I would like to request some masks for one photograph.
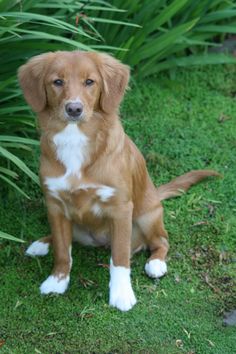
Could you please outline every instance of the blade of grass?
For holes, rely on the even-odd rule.
[[[142,47],[142,48],[136,56],[136,62],[137,62],[144,59],[151,58],[153,55],[158,56],[158,53],[169,46],[169,45],[173,45],[174,41],[185,33],[189,31],[198,21],[198,19],[194,19],[194,20],[179,26],[159,36],[155,39],[154,39]]]
[[[179,58],[175,58],[168,60],[167,60],[162,63],[157,64],[159,65],[154,66],[145,72],[144,76],[146,77],[147,76],[152,75],[164,70],[170,69],[176,67],[183,67],[199,65],[210,65],[227,64],[236,64],[236,58],[232,56],[220,53],[214,54],[216,53],[211,53],[207,54],[202,54]]]
[[[0,146],[0,155],[1,155],[11,161],[20,169],[26,174],[38,185],[39,185],[39,179],[37,175],[29,169],[23,161],[18,158],[18,157],[7,150]]]
[[[111,7],[103,6],[105,7],[99,6],[87,5],[83,6],[79,4],[77,5],[70,4],[69,7],[71,9],[80,11],[82,7],[83,10],[88,10],[105,11],[118,12],[123,13],[121,12],[125,12],[128,10],[120,9],[119,9],[115,7]],[[50,8],[54,8],[58,9],[58,2],[54,3],[56,4],[50,3],[46,3],[48,4],[43,3],[35,4],[33,8],[43,8],[47,9]],[[68,9],[68,4],[59,4],[60,8]]]
[[[232,17],[236,17],[236,10],[233,9],[229,10],[222,10],[214,12],[211,13],[207,15],[198,22],[203,23],[215,22],[221,20],[226,19],[226,20]]]
[[[15,179],[16,178],[18,177],[17,172],[16,174],[13,170],[12,172],[11,170],[0,166],[0,173],[6,174],[7,175]]]
[[[161,11],[160,14],[147,24],[146,28],[148,28],[147,32],[145,33],[150,33],[155,30],[159,27],[163,25],[165,23],[169,21],[171,17],[177,14],[178,12],[189,0],[175,0],[168,6]]]
[[[19,193],[25,197],[25,198],[30,199],[30,198],[21,188],[16,185],[16,183],[15,183],[5,176],[1,174],[0,175],[0,179],[1,179],[12,187]]]
[[[30,145],[34,145],[39,146],[39,141],[33,139],[20,137],[14,136],[0,135],[0,142],[13,142],[25,144]]]
[[[21,20],[22,21],[27,21],[27,22],[36,20],[40,21],[42,26],[42,22],[45,24],[50,24],[57,28],[62,28],[60,29],[68,30],[73,33],[78,33],[83,36],[90,38],[88,39],[93,39],[93,37],[89,35],[84,31],[78,27],[72,25],[68,23],[49,16],[39,14],[27,12],[4,12],[2,13],[1,14],[2,18],[13,18],[17,19],[17,21]]]
[[[23,243],[25,243],[25,241],[21,239],[15,237],[11,235],[0,230],[0,238],[4,239],[18,242]]]
[[[221,25],[210,25],[198,26],[200,27],[196,28],[196,32],[206,32],[223,33],[230,33],[235,34],[236,32],[236,24],[235,22],[235,26]]]
[[[143,27],[139,25],[134,23],[121,21],[115,20],[111,20],[106,18],[90,17],[89,19],[94,22],[99,22],[108,24],[112,24],[123,25],[133,27],[140,28]]]
[[[22,34],[26,34],[21,36],[21,38],[17,37],[7,41],[9,42],[15,42],[25,40],[51,40],[60,42],[68,44],[73,48],[77,48],[86,50],[90,50],[92,48],[80,42],[60,36],[44,32],[22,29],[18,28],[17,31]]]

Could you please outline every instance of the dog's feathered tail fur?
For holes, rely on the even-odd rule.
[[[221,175],[217,172],[213,170],[193,170],[172,180],[172,181],[157,188],[157,195],[160,201],[179,196],[183,194],[183,192],[185,192],[193,185],[208,177],[213,176],[215,176],[220,177]]]

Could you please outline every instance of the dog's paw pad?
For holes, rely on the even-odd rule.
[[[51,275],[41,284],[40,289],[41,294],[45,294],[54,293],[63,294],[66,290],[68,286],[69,282],[69,276],[67,276],[63,278],[52,275]]]
[[[116,307],[118,309],[122,311],[127,311],[131,309],[136,303],[137,301],[134,294],[133,290],[131,286],[129,286],[125,288],[120,288],[114,287],[113,289],[111,286],[110,291],[110,298],[109,302],[110,306]]]
[[[145,268],[146,273],[149,277],[154,278],[159,278],[163,276],[167,273],[167,267],[166,262],[158,259],[154,259],[146,263]]]
[[[28,247],[25,253],[26,255],[34,257],[35,256],[44,256],[48,254],[49,250],[49,243],[47,243],[39,241],[35,241]]]

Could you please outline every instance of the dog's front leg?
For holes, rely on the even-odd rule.
[[[68,286],[70,278],[70,271],[72,264],[71,252],[72,232],[72,225],[71,221],[66,218],[64,214],[60,209],[57,204],[49,204],[48,212],[49,222],[51,227],[52,241],[53,250],[54,258],[54,265],[52,273],[40,286],[40,291],[42,294],[55,293],[59,293],[61,294],[65,292]]]
[[[130,274],[131,237],[132,229],[132,215],[133,207],[132,203],[128,203],[118,211],[112,220],[111,225],[111,250],[110,273],[110,289],[109,304],[112,306],[117,308],[122,311],[128,311],[135,305],[136,299],[132,288]]]

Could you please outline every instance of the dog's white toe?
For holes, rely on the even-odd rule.
[[[127,311],[131,309],[137,302],[132,288],[130,276],[130,270],[131,269],[119,266],[114,266],[111,258],[110,269],[110,285],[109,283],[110,291],[109,302],[110,306],[115,307],[122,311]]]
[[[49,243],[42,242],[38,241],[35,241],[28,247],[25,253],[26,255],[34,257],[35,256],[44,256],[48,254],[49,250]]]
[[[132,288],[131,286],[120,287],[118,286],[111,285],[110,288],[110,297],[109,302],[110,306],[116,307],[117,308],[122,311],[127,311],[131,309],[136,303],[137,302]]]
[[[148,276],[152,278],[159,278],[166,274],[167,272],[167,267],[166,262],[158,259],[154,259],[146,263],[145,268],[145,270]]]
[[[59,277],[52,275],[51,275],[41,284],[40,289],[41,294],[45,294],[54,293],[63,294],[66,290],[68,286],[70,278],[67,276],[64,278]]]

